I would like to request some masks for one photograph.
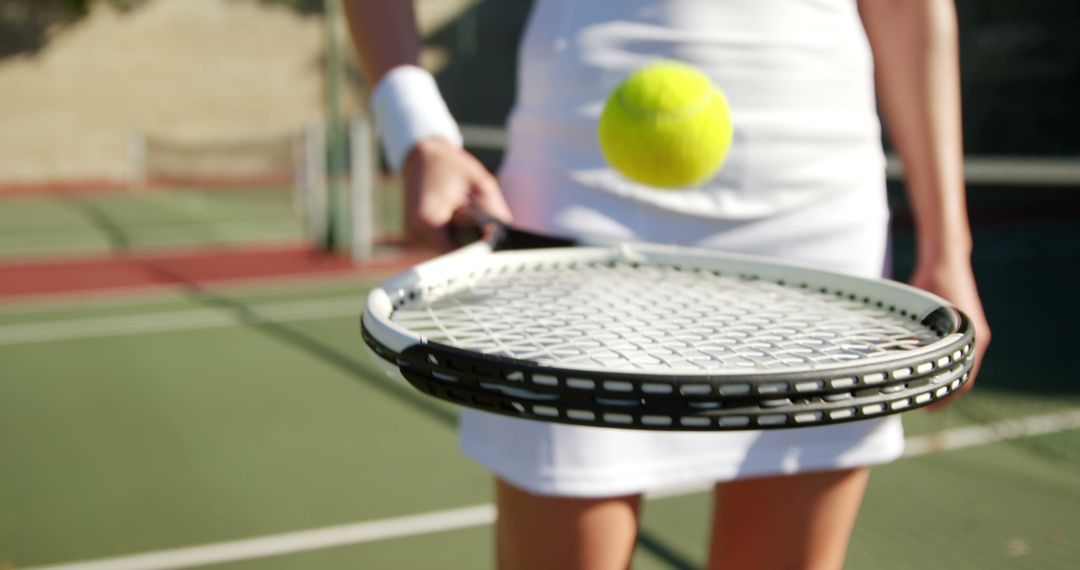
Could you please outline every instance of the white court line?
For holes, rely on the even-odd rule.
[[[495,507],[489,503],[443,511],[272,535],[119,557],[28,568],[22,570],[168,570],[255,559],[343,546],[478,527],[491,524],[495,519]],[[904,457],[911,457],[1080,428],[1080,408],[1057,413],[1033,416],[983,425],[951,429],[932,436],[907,438]],[[650,498],[667,498],[709,490],[709,486],[696,486],[649,494]]]
[[[927,436],[906,438],[904,456],[909,457],[924,455],[938,451],[950,450],[1025,437],[1055,433],[1080,428],[1080,410],[1072,410],[1063,412],[1026,417],[986,424],[969,426],[950,429]]]
[[[51,313],[76,309],[91,309],[126,308],[137,309],[150,305],[176,304],[190,300],[190,288],[181,283],[161,285],[139,286],[83,292],[60,292],[28,297],[16,297],[0,299],[0,323],[6,316],[35,314],[45,317]],[[365,296],[368,283],[375,281],[376,277],[360,276],[354,274],[315,273],[309,274],[276,276],[270,280],[262,277],[232,279],[213,284],[204,289],[212,294],[236,296],[235,302],[249,304],[269,302],[259,298],[265,295],[280,295],[284,297],[293,294],[300,298],[305,294],[356,293]]]
[[[0,345],[22,345],[76,339],[95,338],[186,330],[216,328],[258,323],[295,321],[334,317],[359,317],[364,301],[364,295],[357,294],[349,297],[250,305],[235,309],[225,307],[151,313],[147,314],[56,320],[44,322],[0,325]]]
[[[222,247],[233,245],[237,242],[258,240],[271,241],[290,241],[294,244],[303,237],[301,231],[283,231],[279,228],[269,227],[264,230],[253,230],[239,231],[223,233],[220,241],[213,241],[192,244],[190,234],[161,236],[138,234],[131,239],[141,247],[171,247],[175,246]],[[94,253],[107,254],[113,251],[107,239],[103,237],[93,242],[85,240],[77,242],[65,242],[35,245],[6,246],[0,247],[0,254],[7,256],[15,256],[27,258],[37,255],[61,255]]]
[[[495,507],[489,503],[464,508],[382,520],[264,536],[260,537],[121,557],[30,568],[23,570],[161,570],[187,568],[204,565],[260,558],[431,533],[491,524],[495,519]]]

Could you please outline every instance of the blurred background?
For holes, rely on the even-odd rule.
[[[355,66],[338,0],[0,0],[0,569],[271,568],[473,569],[490,567],[490,478],[455,452],[455,411],[380,376],[361,349],[356,320],[367,288],[427,255],[402,241],[400,184],[383,168],[364,109],[368,86]],[[974,260],[995,339],[975,391],[941,413],[907,415],[908,456],[877,470],[848,556],[851,569],[964,568],[1078,569],[1080,560],[1080,380],[1064,357],[1077,340],[1073,269],[1080,257],[1080,3],[960,0],[959,12],[967,179],[976,246]],[[493,171],[502,159],[503,124],[513,102],[516,46],[531,4],[529,0],[417,0],[418,19],[426,41],[421,63],[433,71],[472,151]],[[637,568],[698,568],[703,562],[709,500],[699,488],[649,498],[638,546]],[[894,275],[903,280],[913,265],[911,226],[898,163],[889,160],[890,199],[894,212]]]

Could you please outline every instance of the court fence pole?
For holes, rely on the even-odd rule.
[[[351,229],[351,256],[356,261],[368,261],[373,256],[375,234],[374,203],[374,191],[378,175],[377,171],[373,130],[368,119],[361,115],[352,120],[350,126],[350,167]]]
[[[309,242],[316,248],[326,251],[330,247],[328,231],[329,223],[325,127],[322,121],[315,120],[308,123],[305,130],[305,158],[304,163],[305,191],[305,223]]]
[[[341,252],[349,248],[352,239],[348,234],[351,228],[348,218],[350,211],[348,192],[343,183],[348,170],[347,125],[342,107],[341,89],[344,81],[344,62],[341,43],[342,27],[344,21],[342,16],[343,8],[341,0],[324,0],[325,64],[324,68],[326,125],[328,142],[327,153],[329,176],[329,213],[330,217],[328,231],[330,250]]]
[[[143,132],[139,130],[134,130],[129,133],[127,143],[128,165],[128,178],[129,190],[134,191],[140,191],[146,188],[146,145],[145,136]]]
[[[306,223],[307,179],[309,166],[307,162],[308,155],[307,144],[307,134],[306,125],[299,130],[292,141],[291,155],[292,173],[292,205],[294,214],[301,217],[302,222]]]

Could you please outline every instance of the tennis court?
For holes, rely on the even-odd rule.
[[[279,568],[474,569],[490,567],[491,484],[488,475],[456,453],[454,410],[378,373],[363,352],[356,321],[366,290],[387,274],[384,270],[297,279],[183,284],[166,288],[0,301],[0,568]],[[909,457],[876,470],[848,557],[851,569],[958,568],[1076,568],[1080,558],[1080,398],[1074,373],[1061,357],[1075,337],[1072,268],[1080,259],[1080,197],[1070,188],[979,188],[971,190],[977,244],[976,267],[996,338],[975,392],[940,414],[908,414]],[[188,245],[243,245],[300,239],[287,193],[149,193],[8,200],[0,210],[3,250],[45,255],[131,250],[171,243],[170,227],[185,227],[174,238]],[[701,489],[685,489],[648,499],[635,568],[697,568],[703,562],[709,500]],[[894,257],[898,277],[911,265],[910,231],[901,213]]]
[[[169,188],[135,193],[50,193],[46,195],[26,195],[5,199],[0,214],[0,256],[36,256],[119,252],[150,248],[221,246],[259,242],[295,242],[303,238],[303,228],[293,210],[289,189],[259,188],[237,191],[219,191],[203,189]]]

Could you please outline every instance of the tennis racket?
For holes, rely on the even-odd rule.
[[[791,428],[862,420],[912,410],[949,396],[968,380],[974,358],[972,325],[961,312],[938,297],[896,282],[859,278],[790,263],[692,248],[637,244],[500,251],[495,240],[473,244],[420,265],[383,283],[370,293],[361,320],[362,338],[384,368],[426,394],[463,406],[521,418],[569,424],[637,429],[702,431]],[[515,240],[521,234],[507,229],[498,240]]]

